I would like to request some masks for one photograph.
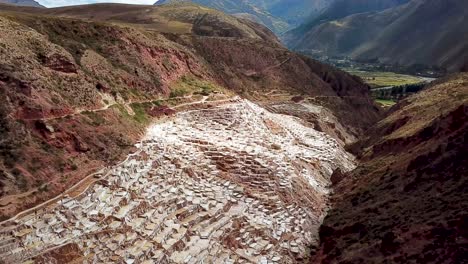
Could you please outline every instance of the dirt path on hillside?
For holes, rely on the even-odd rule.
[[[152,99],[135,101],[131,101],[123,103],[124,104],[118,103],[108,104],[100,108],[94,109],[77,109],[72,113],[56,116],[40,118],[36,118],[24,119],[25,120],[33,120],[31,121],[38,120],[47,121],[65,118],[74,116],[85,113],[86,112],[96,112],[105,111],[114,106],[119,105],[123,105],[127,108],[128,107],[132,104],[139,103],[137,104],[149,103],[157,101],[177,100],[178,99],[189,99],[193,98],[193,93],[192,95],[181,97],[177,97],[166,99]],[[198,104],[207,100],[207,98],[197,101]]]

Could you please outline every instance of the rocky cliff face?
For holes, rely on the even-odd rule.
[[[322,243],[316,257],[316,263],[467,263],[466,253],[467,233],[467,209],[468,167],[467,153],[468,111],[468,75],[464,73],[437,82],[418,94],[402,101],[393,108],[386,118],[370,129],[369,134],[361,141],[351,147],[361,161],[360,165],[353,171],[344,175],[336,173],[332,179],[335,184],[334,205],[325,220],[320,232]]]
[[[153,117],[172,113],[171,105],[191,100],[201,100],[201,94],[209,94],[212,89],[233,91],[260,102],[268,98],[267,91],[279,94],[276,100],[291,102],[291,98],[313,98],[314,102],[332,112],[343,126],[339,129],[331,124],[322,123],[323,130],[335,136],[340,135],[344,143],[377,119],[379,112],[369,99],[367,88],[359,79],[291,52],[280,45],[276,38],[268,29],[252,22],[224,15],[220,12],[189,4],[176,6],[158,7],[122,5],[98,5],[49,9],[37,9],[3,6],[0,16],[0,90],[5,101],[0,110],[2,139],[1,144],[1,202],[3,218],[48,198],[55,196],[100,167],[114,163],[127,154]],[[308,123],[317,123],[318,115],[311,115]]]

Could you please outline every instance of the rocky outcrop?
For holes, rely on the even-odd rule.
[[[77,66],[67,58],[58,54],[53,54],[49,56],[46,56],[42,54],[39,54],[38,58],[43,65],[53,70],[64,73],[77,73]]]

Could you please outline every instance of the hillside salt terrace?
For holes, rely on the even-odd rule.
[[[69,244],[77,244],[84,254],[86,263],[291,263],[308,256],[308,247],[316,243],[318,228],[326,210],[326,199],[331,173],[338,167],[345,171],[354,168],[353,157],[344,151],[338,143],[326,135],[302,124],[298,118],[271,113],[245,99],[210,109],[188,111],[177,114],[173,120],[151,126],[143,140],[137,144],[138,150],[77,198],[64,198],[53,207],[23,217],[0,230],[0,259],[8,263],[26,261],[53,249]]]

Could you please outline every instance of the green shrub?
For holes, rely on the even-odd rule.
[[[188,93],[188,91],[184,88],[179,87],[181,88],[176,88],[172,90],[170,94],[170,98],[181,97],[186,96]]]
[[[142,104],[140,104],[134,103],[136,104],[131,104],[131,106],[135,114],[133,117],[138,123],[142,123],[143,124],[148,122],[149,120],[145,108]]]
[[[94,126],[100,126],[106,123],[106,121],[102,116],[95,112],[91,111],[86,111],[82,113],[87,116],[87,117],[91,119],[91,123],[90,124]]]

